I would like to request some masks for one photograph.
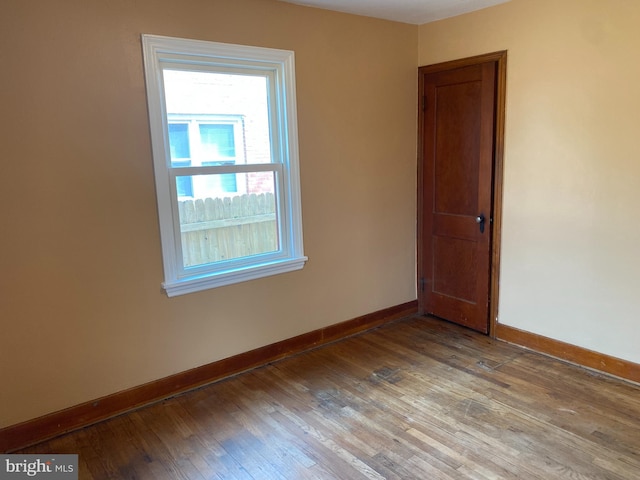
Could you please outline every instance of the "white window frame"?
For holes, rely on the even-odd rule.
[[[169,297],[302,269],[307,259],[303,252],[302,220],[300,192],[294,54],[290,51],[142,34],[142,40],[159,221],[165,279],[162,285]],[[260,72],[269,78],[270,129],[272,163],[247,163],[219,166],[171,167],[168,133],[168,118],[165,102],[163,79],[163,68],[190,70]],[[280,249],[274,252],[186,268],[183,264],[175,177],[188,171],[189,175],[219,173],[258,172],[273,172],[276,180],[276,203]]]

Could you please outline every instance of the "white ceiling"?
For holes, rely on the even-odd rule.
[[[281,0],[286,2],[366,16],[413,24],[422,24],[441,19],[454,16],[506,2],[510,0]]]

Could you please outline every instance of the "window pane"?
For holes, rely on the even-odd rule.
[[[233,125],[200,123],[200,132],[202,139],[201,148],[205,156],[210,154],[212,159],[203,158],[205,162],[223,159],[238,158],[246,153],[246,163],[272,163],[270,136],[268,82],[267,75],[237,74],[163,69],[167,116],[190,116],[195,119],[206,115],[233,116],[243,119],[244,150],[240,150],[240,145],[234,145]]]
[[[227,193],[237,192],[237,185],[236,174],[220,174],[220,180],[221,188],[223,192],[229,192]]]
[[[177,177],[176,184],[177,190],[177,194],[179,198],[184,197],[193,197],[193,188],[192,179],[189,177]]]
[[[184,123],[171,123],[168,125],[170,149],[171,163],[173,167],[180,167],[191,166],[188,124]],[[180,177],[176,183],[178,197],[193,197],[193,187],[191,179],[187,177]]]
[[[169,131],[170,154],[173,165],[174,160],[183,159],[188,159],[191,157],[190,152],[188,126],[188,124],[184,123],[170,123],[168,127]],[[182,164],[179,166],[186,166]]]
[[[278,251],[280,247],[278,235],[274,172],[253,172],[249,173],[200,175],[177,177],[177,183],[184,179],[190,179],[196,190],[208,191],[208,195],[194,199],[186,199],[178,201],[183,259],[185,268],[203,265]],[[219,191],[228,175],[233,175],[236,181],[247,186],[247,194],[225,195]]]
[[[235,151],[234,128],[234,124],[199,124],[200,139],[203,155],[203,162],[210,163],[222,161],[234,160],[236,155]]]

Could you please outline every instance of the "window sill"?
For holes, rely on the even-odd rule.
[[[189,277],[170,282],[164,282],[162,286],[168,297],[172,297],[201,291],[214,288],[256,279],[278,274],[285,273],[302,269],[308,258],[305,256],[273,262],[266,264],[252,266],[227,272],[214,273],[193,277]]]

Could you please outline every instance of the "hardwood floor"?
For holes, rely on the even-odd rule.
[[[439,320],[415,316],[217,383],[30,448],[20,453],[79,453],[80,479],[420,479],[640,479],[640,387],[636,386],[512,346]]]

